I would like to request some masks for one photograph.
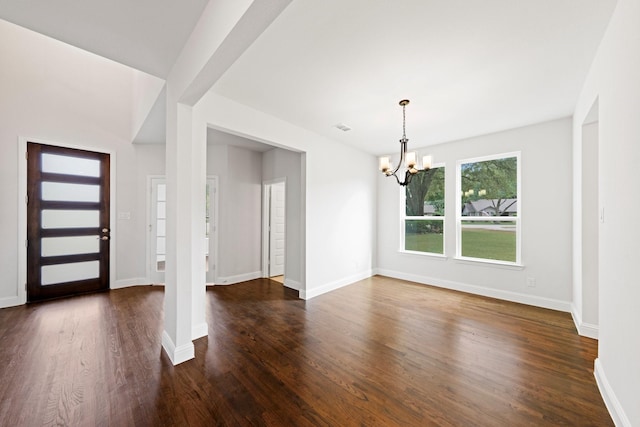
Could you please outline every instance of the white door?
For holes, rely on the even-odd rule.
[[[285,253],[285,183],[278,183],[270,185],[270,217],[269,255],[269,263],[270,267],[269,274],[270,277],[279,276],[284,274]]]
[[[205,242],[206,268],[206,281],[209,285],[215,283],[216,277],[217,249],[217,177],[210,177],[207,179],[206,194],[206,219]]]
[[[150,263],[149,272],[149,279],[154,283],[164,283],[164,277],[166,253],[166,184],[164,178],[151,178],[151,185],[150,222],[148,227],[149,235],[149,259]]]
[[[151,178],[150,222],[148,227],[149,235],[149,279],[154,283],[164,283],[164,277],[166,253],[166,183],[163,177]],[[206,279],[208,283],[213,283],[215,275],[216,220],[217,204],[217,177],[207,178],[205,213],[205,245]]]

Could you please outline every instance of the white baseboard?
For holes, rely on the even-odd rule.
[[[127,287],[143,285],[149,285],[153,283],[146,278],[132,278],[130,279],[126,279],[116,280],[110,287],[110,289],[119,289]]]
[[[602,396],[610,415],[616,426],[631,427],[632,425],[615,394],[607,378],[599,358],[596,358],[594,365],[594,374],[600,393]]]
[[[262,273],[263,272],[259,271],[252,272],[238,275],[223,277],[218,277],[214,284],[217,285],[228,285],[247,281],[256,279],[262,277]]]
[[[323,294],[340,288],[351,284],[360,280],[368,278],[372,276],[373,272],[372,270],[368,270],[340,279],[312,289],[303,290],[299,290],[299,295],[301,299],[307,300]]]
[[[590,338],[598,340],[599,338],[599,326],[597,325],[592,324],[584,322],[583,322],[578,326],[578,331],[579,335]]]
[[[302,284],[299,282],[285,277],[284,284],[284,286],[294,290],[300,291],[302,288]]]
[[[18,296],[12,296],[10,297],[6,297],[0,298],[0,308],[6,308],[21,305],[25,303],[20,301]]]
[[[508,291],[500,290],[480,286],[445,280],[384,269],[376,269],[376,274],[408,281],[459,291],[519,303],[550,309],[571,313],[571,302]]]
[[[571,304],[571,313],[574,323],[579,335],[594,339],[598,339],[599,331],[598,325],[587,323],[582,321],[581,312],[580,314],[575,304]]]
[[[192,328],[192,340],[195,340],[203,337],[208,336],[208,323],[204,322],[197,325],[193,325]]]
[[[192,342],[176,347],[173,341],[167,332],[163,330],[162,339],[162,346],[174,366],[194,358],[195,354],[194,346]]]

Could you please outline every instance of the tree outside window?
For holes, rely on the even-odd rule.
[[[519,153],[510,153],[502,155],[466,160],[458,162],[458,177],[459,207],[457,215],[457,257],[520,264],[519,237],[520,233],[519,202]]]
[[[433,168],[427,171],[419,173],[413,176],[411,183],[404,188],[404,206],[402,242],[401,250],[415,252],[437,254],[444,254],[444,225],[445,199],[444,195],[445,183],[444,166]]]

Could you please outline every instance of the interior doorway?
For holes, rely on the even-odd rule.
[[[166,252],[166,181],[165,176],[150,176],[149,181],[150,194],[149,203],[149,216],[147,250],[148,258],[147,276],[153,284],[163,284],[165,280]],[[217,176],[208,176],[205,194],[205,220],[204,241],[206,281],[212,284],[216,282],[217,252],[218,180]]]
[[[263,271],[263,277],[271,278],[278,277],[284,283],[285,267],[286,239],[286,184],[284,180],[276,180],[267,183],[263,183]]]
[[[105,153],[27,142],[27,210],[27,247],[26,266],[27,298],[29,302],[109,289],[110,277],[110,243],[111,236],[110,213],[110,155]]]
[[[581,249],[582,257],[581,309],[582,319],[582,333],[597,339],[599,318],[599,242],[600,224],[604,222],[604,212],[599,199],[599,105],[596,99],[582,126],[582,202],[581,206],[582,226],[582,245]]]

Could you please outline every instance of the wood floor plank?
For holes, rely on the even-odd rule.
[[[136,287],[0,310],[0,425],[23,426],[67,425],[72,426],[379,426],[507,426],[544,425],[613,426],[595,383],[592,364],[597,354],[597,341],[578,336],[569,314],[522,305],[376,276],[307,301],[299,300],[296,293],[271,280],[261,279],[235,285],[210,287],[207,291],[208,337],[195,341],[195,359],[174,367],[161,349],[163,294],[162,287]]]

